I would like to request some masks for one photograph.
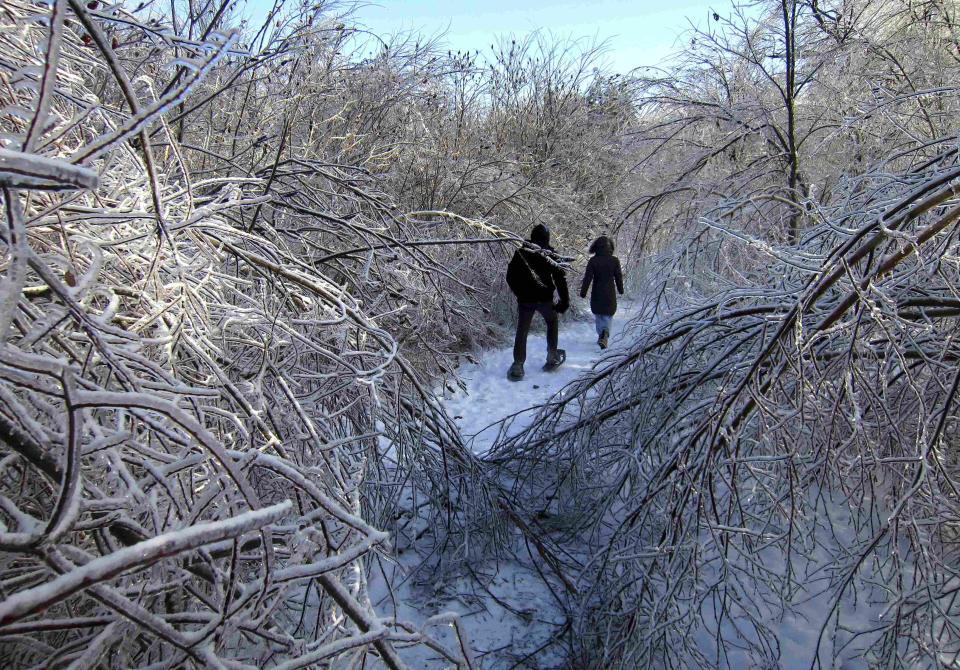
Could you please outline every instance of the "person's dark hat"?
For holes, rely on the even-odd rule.
[[[550,240],[550,232],[548,227],[543,224],[538,224],[531,230],[530,241],[541,247],[548,247]]]

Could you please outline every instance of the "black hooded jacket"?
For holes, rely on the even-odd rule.
[[[520,303],[534,303],[553,302],[554,291],[558,291],[560,303],[569,304],[569,294],[564,270],[546,259],[542,252],[524,248],[515,252],[508,266],[506,279],[510,288]],[[560,261],[549,244],[550,238],[549,230],[539,223],[531,232],[530,241],[545,250],[555,262]]]
[[[580,292],[581,297],[585,297],[592,282],[593,288],[591,295],[591,311],[598,315],[613,316],[617,309],[617,293],[624,294],[621,266],[619,259],[613,255],[614,247],[612,240],[606,236],[601,236],[590,246],[590,252],[595,254],[588,263]]]

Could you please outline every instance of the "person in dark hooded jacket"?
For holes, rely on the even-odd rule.
[[[581,297],[585,298],[592,283],[591,302],[591,310],[594,315],[599,347],[607,348],[612,319],[617,309],[617,293],[624,294],[621,266],[618,258],[613,255],[614,245],[611,239],[605,235],[597,238],[591,245],[589,251],[594,255],[588,263],[580,292]]]
[[[539,224],[532,229],[530,241],[540,249],[522,247],[515,252],[508,266],[506,280],[518,302],[518,320],[513,355],[514,361],[508,374],[509,379],[516,381],[523,378],[523,367],[526,357],[526,344],[529,331],[535,313],[539,313],[545,320],[547,327],[547,342],[548,348],[547,365],[552,367],[561,364],[563,356],[558,347],[558,314],[566,311],[569,306],[569,296],[565,273],[559,264],[560,260],[550,245],[550,232],[546,226]],[[554,291],[560,299],[554,304]]]

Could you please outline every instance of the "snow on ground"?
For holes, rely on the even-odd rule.
[[[474,654],[483,670],[534,668],[545,670],[562,667],[565,656],[560,632],[566,623],[566,614],[528,556],[518,533],[514,559],[446,570],[447,577],[438,579],[429,567],[418,570],[428,558],[433,537],[426,521],[412,518],[406,547],[400,537],[394,560],[376,557],[369,580],[370,601],[379,613],[422,626],[431,617],[446,611],[459,614]],[[457,373],[467,388],[445,393],[446,408],[459,426],[465,439],[477,455],[486,453],[498,437],[502,420],[515,415],[507,434],[515,434],[530,424],[539,407],[581,374],[593,368],[603,357],[625,344],[623,329],[637,311],[627,302],[614,320],[609,350],[599,350],[592,317],[565,315],[561,322],[559,346],[567,351],[567,362],[553,373],[540,370],[547,352],[542,321],[537,316],[529,338],[525,379],[510,383],[505,377],[512,360],[512,343],[483,353],[476,364],[464,365]],[[828,569],[836,562],[822,546],[816,553],[795,555],[792,568],[800,574],[802,586],[793,597],[793,607],[784,612],[759,604],[763,622],[776,642],[770,657],[761,659],[736,648],[715,649],[716,621],[710,610],[712,601],[706,601],[700,613],[707,626],[697,636],[701,652],[733,667],[775,666],[795,670],[811,667],[824,615],[829,613],[833,588],[828,585]],[[886,597],[863,585],[885,581],[865,567],[865,578],[857,581],[857,589],[845,594],[839,605],[843,625],[838,629],[831,627],[820,643],[821,660],[834,659],[832,667],[856,669],[870,667],[863,651],[875,641]],[[449,667],[436,653],[422,647],[401,651],[410,668],[428,670]],[[841,506],[833,505],[822,514],[841,530],[853,524]],[[735,624],[725,617],[722,626],[729,639],[737,639],[738,631],[756,631],[742,618]],[[450,627],[434,626],[427,630],[451,649],[457,646]],[[784,558],[772,550],[764,556],[772,567],[784,564]],[[778,596],[759,585],[755,594],[776,602]],[[844,551],[837,545],[832,552]]]
[[[481,668],[489,670],[504,668],[557,668],[563,665],[564,650],[555,635],[566,623],[566,615],[528,557],[522,538],[517,534],[516,559],[474,566],[444,580],[437,580],[430,568],[417,571],[426,558],[433,538],[422,520],[412,521],[411,537],[423,538],[411,546],[399,546],[395,562],[377,557],[372,567],[368,585],[372,604],[378,613],[420,625],[441,612],[458,612]],[[542,319],[536,315],[528,341],[525,379],[510,383],[505,377],[512,360],[512,340],[503,347],[483,352],[476,364],[465,365],[457,372],[467,389],[447,393],[444,399],[449,412],[476,453],[485,454],[496,440],[500,421],[518,413],[509,430],[511,435],[528,425],[539,406],[621,344],[624,325],[635,314],[630,303],[622,305],[613,323],[609,349],[605,352],[599,348],[592,315],[577,317],[570,313],[561,317],[559,347],[567,351],[566,363],[554,372],[541,371],[547,352]],[[438,655],[424,648],[403,650],[401,654],[410,667],[426,670],[447,667]],[[428,631],[450,646],[456,646],[450,628],[434,627]]]
[[[496,440],[502,419],[518,413],[517,418],[510,425],[510,434],[515,434],[530,424],[538,407],[571,381],[594,366],[605,352],[599,349],[592,314],[576,319],[569,312],[561,317],[559,347],[567,352],[566,362],[554,372],[545,372],[541,369],[546,357],[546,337],[541,317],[535,316],[533,329],[528,339],[524,380],[510,383],[505,377],[512,362],[512,340],[508,346],[485,352],[477,364],[466,364],[457,373],[466,385],[466,389],[445,394],[446,408],[460,428],[465,440],[472,442],[473,451],[479,454],[486,453]],[[624,303],[614,318],[608,352],[620,344],[624,326],[634,314],[633,305]]]
[[[546,670],[563,666],[564,650],[554,636],[566,622],[566,616],[533,568],[517,560],[502,561],[474,567],[474,574],[467,573],[438,582],[433,581],[429,568],[417,573],[415,569],[423,557],[412,550],[402,554],[396,564],[377,557],[368,583],[371,602],[378,614],[423,627],[430,617],[443,613],[454,613],[458,615],[480,670],[499,670],[509,668],[534,668]],[[452,667],[440,654],[424,646],[398,650],[410,669],[429,670]],[[424,631],[449,649],[456,650],[458,646],[452,627],[445,626],[429,626]],[[393,589],[386,588],[388,582],[393,584]]]

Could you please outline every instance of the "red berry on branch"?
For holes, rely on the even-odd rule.
[[[98,8],[99,4],[98,0],[90,0],[87,4],[87,8],[91,10],[95,10]]]
[[[85,34],[82,36],[82,40],[84,44],[88,45],[92,43],[93,39],[89,34]]]

